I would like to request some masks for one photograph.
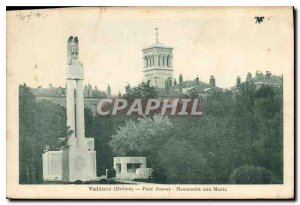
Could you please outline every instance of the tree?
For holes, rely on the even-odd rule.
[[[173,84],[175,87],[177,84],[177,82],[175,78]]]
[[[124,96],[125,98],[129,100],[140,99],[144,100],[152,98],[157,98],[157,92],[153,86],[150,86],[149,82],[145,83],[146,82],[142,82],[136,87],[134,87],[126,86],[126,93]]]
[[[169,88],[170,88],[168,80],[166,80],[165,83],[165,90],[168,95],[169,93]]]
[[[283,135],[283,123],[282,119],[283,115],[282,110],[282,89],[278,89],[267,86],[256,87],[251,83],[244,84],[241,84],[239,93],[236,97],[236,108],[234,121],[236,139],[239,146],[240,160],[241,161],[240,165],[247,164],[259,167],[264,167],[272,172],[278,180],[282,182],[283,176],[283,141],[282,143]]]
[[[97,175],[100,176],[106,174],[106,169],[113,166],[113,159],[114,155],[111,147],[110,146],[111,136],[116,134],[116,129],[121,126],[124,126],[126,120],[136,120],[136,116],[128,116],[120,115],[114,116],[110,115],[106,116],[98,116],[100,115],[93,116],[90,110],[86,108],[85,111],[85,132],[87,137],[93,137],[94,139],[96,153]]]
[[[229,183],[234,184],[269,184],[273,183],[273,177],[271,172],[266,169],[261,167],[257,167],[253,166],[245,165],[234,170],[230,176],[229,179]]]
[[[265,167],[272,172],[275,177],[282,183],[283,177],[283,104],[282,89],[275,89],[268,86],[263,86],[256,92],[255,99],[254,108],[256,119],[260,126],[260,139],[259,137],[260,144],[259,148],[257,152],[257,156],[256,160],[259,164],[261,166]]]
[[[179,76],[179,85],[183,86],[182,85],[183,81],[183,77],[181,73]]]
[[[137,123],[132,120],[126,121],[125,126],[117,128],[117,134],[112,136],[112,141],[111,139],[110,145],[113,149],[114,153],[120,156],[125,156],[130,154],[133,155],[139,155],[139,154],[143,155],[150,156],[157,151],[162,144],[166,141],[170,135],[173,126],[169,119],[166,117],[156,115],[152,118],[148,117],[149,118],[139,118]]]
[[[151,118],[143,119],[145,123],[140,123],[140,121],[127,121],[124,117],[125,124],[117,130],[116,134],[112,136],[112,140],[110,144],[115,154],[119,155],[134,156],[138,155],[146,156],[148,161],[148,166],[154,168],[152,180],[158,183],[220,183],[224,184],[229,183],[230,176],[237,167],[241,167],[246,164],[252,167],[263,167],[268,171],[263,173],[272,173],[272,179],[271,183],[282,183],[283,177],[283,123],[282,90],[263,86],[258,88],[250,82],[239,86],[239,92],[233,94],[233,92],[215,93],[207,98],[207,100],[201,102],[202,108],[204,115],[200,117],[190,116],[169,116],[168,120],[172,125],[165,133],[157,127],[152,124]],[[256,183],[266,183],[267,177],[260,181]],[[168,127],[162,123],[162,128]],[[254,169],[253,173],[257,173]]]
[[[46,100],[41,100],[43,101],[37,102],[37,114],[36,118],[37,122],[37,126],[35,130],[36,134],[37,134],[39,150],[43,151],[46,144],[52,150],[60,150],[68,148],[68,139],[74,131],[69,129],[67,126],[66,109],[62,106],[51,102]]]
[[[93,118],[92,125],[92,135],[94,138],[96,153],[97,175],[102,175],[106,174],[106,169],[113,166],[113,155],[112,150],[109,145],[109,143],[111,140],[111,135],[115,134],[114,124],[113,119],[111,116],[97,116]],[[120,117],[118,116],[113,116],[116,117]]]
[[[65,149],[67,146],[67,141],[72,132],[66,125],[66,113],[65,108],[57,104],[54,104],[49,101],[45,101],[37,102],[30,89],[25,85],[20,85],[19,88],[19,136],[19,165],[20,175],[19,179],[20,183],[40,183],[42,180],[42,154],[46,148],[50,148],[52,150],[56,150]]]
[[[111,168],[107,170],[107,180],[114,180],[116,176],[116,171],[114,167],[111,167]]]
[[[235,108],[235,101],[231,92],[223,92],[225,93],[219,92],[215,92],[208,96],[206,100],[201,100],[201,107],[203,110],[204,115],[206,116],[210,115],[211,116],[217,116],[221,117],[224,116],[224,117],[228,116],[232,116],[234,112]]]
[[[185,141],[194,146],[206,161],[206,167],[210,167],[205,174],[206,178],[205,182],[204,182],[203,178],[201,183],[223,183],[223,184],[228,183],[228,177],[236,165],[235,164],[238,160],[239,155],[238,150],[238,146],[234,134],[234,128],[232,124],[232,116],[226,115],[215,116],[211,114],[209,114],[199,117],[191,116],[183,118],[176,117],[170,118],[174,126],[173,137],[171,139],[179,141]],[[201,158],[199,158],[199,163],[201,162]],[[196,159],[194,163],[198,163]]]
[[[196,184],[206,183],[209,178],[210,173],[209,168],[207,161],[201,153],[203,151],[196,147],[192,145],[185,140],[175,140],[171,139],[160,148],[158,155],[158,167],[154,167],[159,169],[166,177],[166,183]]]
[[[93,137],[93,122],[94,122],[93,118],[93,114],[91,110],[89,108],[85,107],[84,110],[85,127],[85,137],[90,138],[88,137]]]
[[[33,130],[36,125],[35,114],[36,116],[36,104],[34,96],[30,91],[30,89],[25,84],[19,86],[19,174],[19,179],[20,183],[29,183],[35,180],[35,176],[32,171],[33,164],[31,160],[34,151],[31,143],[33,139],[31,139],[34,134],[34,130]]]

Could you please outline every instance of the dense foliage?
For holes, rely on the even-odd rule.
[[[130,85],[128,85],[125,87],[126,91],[126,93],[123,97],[129,100],[133,100],[138,98],[143,100],[152,98],[156,98],[157,94],[157,92],[154,87],[150,86],[149,82],[145,83],[146,82],[143,82],[138,85],[139,86],[134,87],[130,87]]]
[[[245,165],[234,170],[230,176],[229,178],[229,182],[233,184],[269,184],[273,182],[272,173],[264,168],[251,166]]]
[[[161,118],[161,127],[156,128],[156,118],[143,119],[136,122],[128,122],[113,135],[111,145],[115,154],[119,156],[147,156],[149,164],[157,175],[152,177],[161,183],[211,183],[220,184],[233,182],[231,175],[238,172],[240,167],[252,167],[256,168],[247,170],[259,178],[262,170],[269,174],[273,180],[264,180],[256,183],[282,183],[283,171],[283,146],[282,141],[283,137],[282,110],[282,89],[265,86],[258,88],[249,82],[240,85],[234,93],[230,91],[214,94],[202,103],[203,117],[189,116],[171,116],[167,118]],[[250,180],[243,183],[255,183]]]
[[[151,155],[151,153],[156,152],[160,145],[167,141],[170,136],[173,126],[171,122],[166,118],[158,116],[154,116],[153,118],[139,118],[137,123],[132,120],[126,121],[125,125],[117,129],[117,134],[112,136],[112,140],[110,144],[114,152],[121,156],[125,156],[129,153],[136,155]]]
[[[57,150],[67,148],[67,140],[71,133],[66,124],[66,119],[65,110],[62,106],[46,101],[37,102],[30,90],[26,85],[21,85],[19,88],[19,162],[20,160],[19,169],[20,176],[19,179],[20,183],[40,183],[42,180],[42,153],[47,149]]]
[[[256,87],[250,83],[243,83],[234,91],[218,92],[201,101],[203,116],[199,117],[193,116],[171,116],[167,117],[155,116],[140,118],[133,116],[118,115],[114,116],[93,116],[90,110],[85,110],[86,137],[95,137],[95,146],[97,153],[97,175],[103,175],[107,169],[113,166],[113,156],[147,156],[147,166],[154,169],[151,181],[161,183],[212,183],[216,184],[237,183],[283,183],[283,125],[282,88],[274,88],[266,86]],[[66,117],[65,109],[58,105],[47,102],[36,102],[29,89],[25,86],[20,86],[20,182],[27,183],[37,183],[41,178],[41,155],[46,144],[55,149],[64,148],[67,136]],[[143,98],[141,99],[154,98],[157,94],[153,87],[145,83],[135,87],[127,86],[126,93],[123,97],[128,99]]]

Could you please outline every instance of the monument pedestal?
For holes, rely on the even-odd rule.
[[[43,154],[43,177],[44,181],[55,181],[74,182],[78,180],[83,181],[91,181],[97,179],[96,168],[96,152],[94,149],[94,138],[84,138],[84,146],[80,147],[76,146],[76,138],[70,138],[69,142],[71,146],[67,150],[55,151],[48,151]]]
[[[63,166],[62,181],[69,182],[74,182],[78,180],[83,181],[88,181],[95,180],[97,179],[96,172],[96,152],[97,151],[85,149],[87,148],[70,147],[69,149],[64,151],[63,154],[62,159],[63,163],[62,164]]]
[[[46,181],[61,181],[62,179],[62,152],[64,151],[48,151],[44,153],[43,153],[42,157],[43,161],[43,180]]]

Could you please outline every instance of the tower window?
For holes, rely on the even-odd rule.
[[[145,59],[146,63],[146,67],[148,67],[148,59],[146,55]]]
[[[147,57],[148,67],[151,66],[151,61],[150,57]]]
[[[160,67],[161,61],[160,63],[161,59],[161,56],[159,54],[158,59],[158,64]]]
[[[167,59],[167,67],[171,66],[170,65],[170,56],[168,54]]]

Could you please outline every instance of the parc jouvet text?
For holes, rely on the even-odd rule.
[[[225,192],[227,191],[227,187],[217,187],[219,186],[211,187],[186,187],[182,186],[170,187],[148,187],[144,186],[142,187],[138,187],[128,186],[130,187],[125,186],[105,187],[97,186],[93,187],[89,186],[89,190],[91,191],[108,192],[128,191],[130,192],[139,191],[148,192],[152,192],[169,191],[167,192],[175,191],[179,192],[188,191],[195,191],[212,192],[210,191],[219,192]]]

